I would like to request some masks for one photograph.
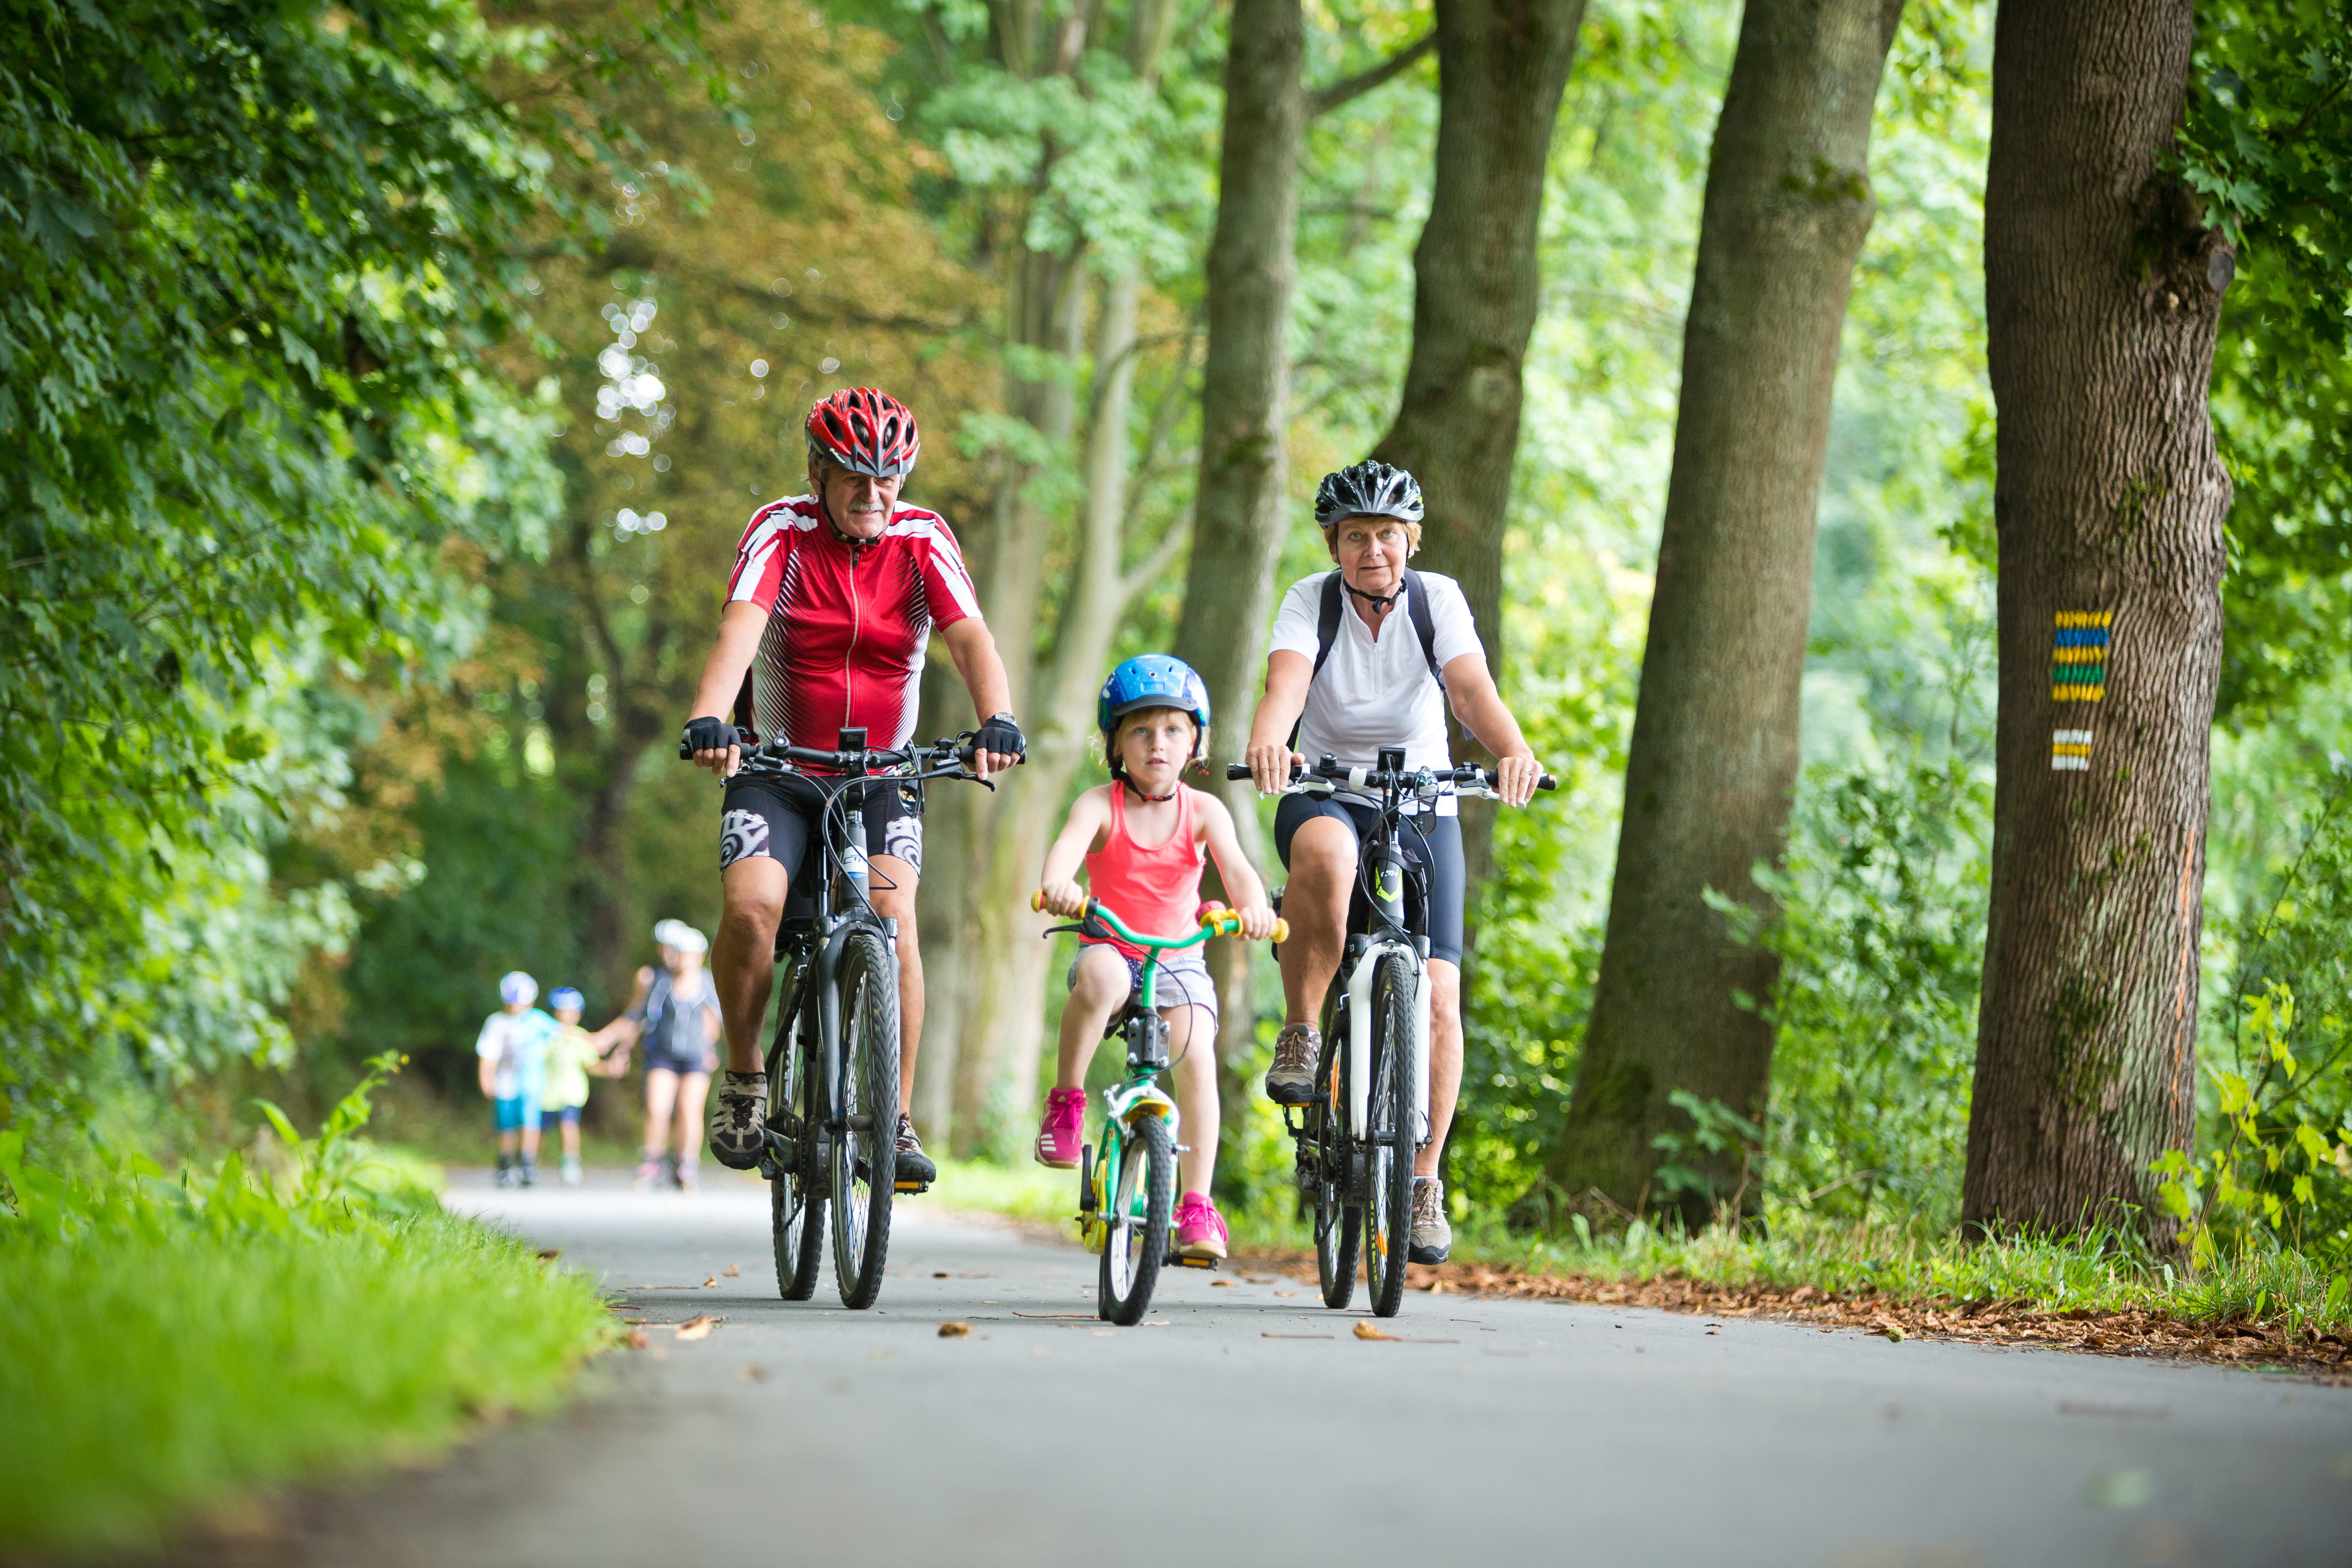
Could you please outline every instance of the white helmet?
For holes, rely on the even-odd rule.
[[[503,1002],[509,1005],[527,1005],[535,1000],[538,991],[536,980],[527,973],[517,971],[505,974],[499,982],[499,993]]]
[[[682,952],[699,954],[708,952],[709,942],[698,931],[678,920],[667,919],[656,923],[653,931],[656,941],[662,945]]]

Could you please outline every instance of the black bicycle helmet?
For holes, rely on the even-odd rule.
[[[1374,459],[1367,459],[1324,477],[1318,488],[1315,510],[1317,524],[1327,529],[1345,517],[1360,515],[1387,516],[1410,523],[1422,521],[1425,512],[1420,486],[1411,472]]]

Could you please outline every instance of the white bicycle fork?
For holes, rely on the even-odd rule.
[[[1412,976],[1415,990],[1414,1024],[1411,1046],[1412,1100],[1414,1117],[1412,1140],[1416,1149],[1430,1137],[1429,1078],[1431,998],[1426,968],[1410,944],[1390,941],[1371,945],[1361,956],[1349,981],[1349,1129],[1360,1138],[1368,1128],[1368,1105],[1371,1062],[1371,994],[1381,958],[1392,952],[1403,960]]]

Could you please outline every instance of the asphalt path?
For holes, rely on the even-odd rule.
[[[1003,1226],[900,1201],[880,1306],[843,1310],[828,1274],[810,1303],[777,1299],[763,1186],[724,1174],[697,1198],[632,1194],[618,1178],[513,1194],[461,1180],[448,1201],[535,1239],[603,1280],[648,1322],[646,1349],[605,1359],[586,1396],[558,1416],[510,1425],[437,1468],[349,1495],[270,1555],[342,1564],[1021,1564],[1565,1563],[1902,1568],[2128,1563],[2324,1564],[2352,1562],[2352,1391],[2240,1371],[1828,1332],[1812,1326],[1415,1293],[1380,1342],[1354,1336],[1367,1312],[1325,1310],[1310,1283],[1254,1271],[1165,1273],[1146,1325],[1115,1331],[1094,1318],[1095,1258]],[[708,1314],[725,1321],[691,1342],[661,1326]]]

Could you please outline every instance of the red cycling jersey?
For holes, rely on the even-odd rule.
[[[804,496],[772,501],[755,511],[742,537],[729,588],[729,600],[755,603],[771,616],[751,670],[753,723],[761,737],[830,751],[843,727],[866,727],[869,745],[896,748],[908,743],[917,721],[919,684],[929,632],[980,614],[977,594],[952,532],[940,516],[921,509],[899,505],[879,536],[854,546],[842,542],[822,518],[815,497]]]

